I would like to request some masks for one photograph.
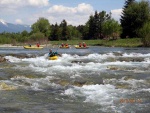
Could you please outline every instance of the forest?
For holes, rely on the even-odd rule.
[[[140,1],[130,0],[126,0],[124,4],[124,5],[121,17],[119,22],[115,20],[111,17],[111,13],[106,13],[106,11],[99,11],[101,12],[95,11],[94,15],[90,15],[88,21],[83,25],[74,26],[72,25],[68,25],[66,20],[64,18],[60,24],[54,23],[56,24],[51,24],[47,18],[41,17],[33,24],[31,26],[31,32],[23,31],[24,32],[14,33],[10,33],[6,32],[0,33],[0,43],[3,44],[11,44],[15,45],[17,43],[26,43],[30,42],[31,43],[36,41],[37,42],[41,43],[47,40],[50,41],[57,41],[64,40],[62,41],[69,40],[113,40],[131,38],[139,38],[143,44],[143,46],[148,47],[150,46],[150,5],[149,1],[144,0]]]

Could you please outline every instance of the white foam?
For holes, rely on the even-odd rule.
[[[146,54],[138,53],[125,53],[124,52],[123,57],[150,57],[150,53]]]
[[[17,76],[12,78],[11,79],[13,84],[14,84],[20,88],[31,89],[36,91],[43,90],[44,90],[45,87],[50,87],[48,86],[54,87],[58,87],[58,85],[54,83],[51,83],[50,80],[54,78],[50,76],[48,76],[44,78],[27,78],[23,76]],[[19,82],[20,81],[22,82]],[[27,84],[29,85],[26,85]]]
[[[94,103],[95,104],[99,104],[103,106],[103,108],[104,106],[106,111],[108,106],[113,108],[115,102],[117,102],[122,97],[127,93],[130,91],[123,89],[116,89],[115,86],[109,84],[105,85],[85,85],[82,87],[78,87],[70,88],[66,90],[65,90],[64,94],[67,95],[69,95],[73,97],[86,97],[85,101],[84,102]]]
[[[20,62],[21,60],[21,59],[11,56],[5,56],[5,58],[11,62]]]

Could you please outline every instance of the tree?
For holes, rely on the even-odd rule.
[[[25,30],[21,32],[21,34],[24,38],[24,36],[28,36],[28,32]]]
[[[60,40],[61,33],[60,32],[59,25],[58,27],[57,23],[53,26],[52,27],[51,40]]]
[[[36,41],[40,43],[40,40],[43,40],[45,36],[44,35],[44,34],[40,32],[35,32],[37,33],[33,33],[30,37],[31,40]]]
[[[92,39],[93,38],[95,33],[95,30],[94,25],[95,27],[94,22],[94,17],[91,15],[89,20],[86,24],[86,25],[88,29],[88,34],[87,38],[84,39]],[[85,34],[85,36],[86,36],[86,35]]]
[[[96,10],[94,16],[91,15],[90,18],[86,24],[86,25],[89,29],[88,34],[88,38],[86,39],[96,39],[103,38],[102,35],[102,26],[104,22],[110,19],[111,19],[111,14],[106,14],[106,12],[104,11],[98,13]]]
[[[145,23],[141,29],[140,29],[138,33],[139,37],[141,37],[142,41],[144,46],[149,47],[150,47],[150,20],[149,22]]]
[[[121,37],[124,38],[127,36],[131,38],[139,36],[138,35],[138,31],[148,20],[149,22],[150,16],[150,11],[149,2],[147,1],[136,2],[133,0],[126,0],[128,1],[125,6],[122,14],[124,14],[121,17],[121,19],[122,33]]]
[[[113,19],[111,19],[107,21],[103,24],[102,28],[103,30],[103,32],[102,32],[105,37],[109,39],[111,36],[113,39],[117,39],[119,37],[121,29],[120,24],[116,21]]]
[[[130,14],[129,10],[128,12],[128,7],[136,1],[134,0],[126,0],[125,3],[125,5],[123,9],[123,13],[122,13],[120,21],[121,23],[122,28],[122,32],[121,37],[124,38],[128,36],[131,36],[132,32],[131,34],[132,31],[131,30],[132,25],[131,27],[133,21],[134,21],[132,18],[132,14]]]
[[[50,36],[50,24],[48,20],[44,18],[39,18],[36,23],[35,23],[31,26],[32,30],[31,32],[34,33],[40,32],[44,34],[46,38],[47,37]]]
[[[68,34],[67,22],[64,20],[63,20],[60,25],[60,26],[62,29],[62,38],[60,39],[65,40],[69,39]]]
[[[102,27],[103,23],[111,19],[111,12],[110,14],[106,14],[106,13],[107,12],[103,11],[99,13],[99,38],[102,38],[100,39],[104,38],[102,35],[103,28]]]
[[[68,27],[68,34],[69,32],[68,36],[71,38],[69,39],[80,39],[81,38],[81,34],[77,29],[77,27],[70,25]]]

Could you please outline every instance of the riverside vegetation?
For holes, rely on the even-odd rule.
[[[126,0],[124,5],[123,10],[120,21],[120,23],[112,18],[110,13],[106,13],[106,11],[100,11],[102,12],[95,11],[94,15],[91,15],[85,25],[71,26],[73,25],[67,25],[67,22],[64,18],[60,24],[50,24],[50,23],[47,18],[41,17],[32,25],[31,26],[31,32],[24,31],[20,33],[8,33],[6,32],[0,33],[0,44],[10,44],[14,45],[23,44],[31,43],[29,44],[42,43],[40,44],[49,43],[54,44],[67,43],[71,45],[74,45],[84,41],[85,42],[89,45],[111,46],[128,47],[141,47],[139,46],[149,47],[150,45],[150,5],[148,1],[144,1]],[[138,13],[134,13],[137,12],[138,10]]]

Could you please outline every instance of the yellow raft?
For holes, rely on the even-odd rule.
[[[43,47],[31,46],[32,47],[28,46],[23,46],[25,50],[26,49],[43,49]]]
[[[48,60],[57,60],[58,58],[58,56],[53,56],[48,58],[50,59]]]
[[[78,49],[88,49],[90,47],[86,46],[88,47],[80,47],[77,45],[75,45],[75,48]]]

